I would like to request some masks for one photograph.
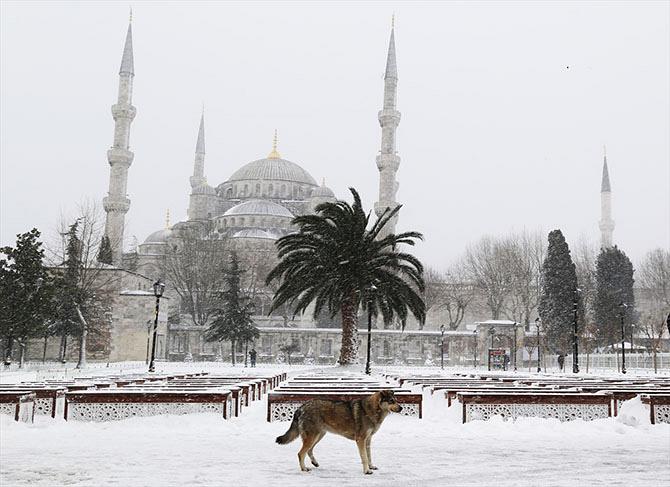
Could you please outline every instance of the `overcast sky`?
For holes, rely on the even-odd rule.
[[[398,129],[400,228],[420,230],[427,239],[415,250],[429,265],[444,267],[483,234],[501,234],[511,231],[561,228],[571,243],[584,235],[597,243],[603,147],[606,143],[613,194],[614,241],[637,262],[651,247],[670,247],[670,199],[669,2],[528,3],[336,3],[165,3],[132,2],[135,63],[134,103],[138,113],[131,130],[131,149],[135,154],[127,185],[131,203],[125,234],[143,241],[149,233],[163,227],[168,207],[174,221],[186,219],[195,142],[202,101],[206,112],[206,175],[210,184],[218,185],[245,163],[268,155],[274,128],[279,129],[279,152],[346,198],[349,185],[357,188],[370,209],[378,194],[378,171],[374,162],[381,142],[376,112],[381,108],[384,70],[391,15],[395,11],[401,121]],[[34,226],[52,236],[61,213],[69,214],[84,197],[100,201],[107,191],[109,170],[106,154],[114,133],[110,107],[116,100],[119,68],[128,19],[128,6],[120,2],[58,3],[1,2],[0,123],[1,190],[0,238],[3,245]]]

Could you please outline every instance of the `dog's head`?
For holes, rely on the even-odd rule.
[[[379,392],[380,398],[380,408],[385,411],[389,411],[399,413],[403,408],[397,403],[393,390],[383,390]]]

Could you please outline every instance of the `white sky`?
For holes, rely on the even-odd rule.
[[[374,161],[381,141],[378,121],[391,13],[395,11],[399,82],[398,109],[403,113],[398,133],[401,228],[420,230],[427,238],[415,251],[429,264],[442,268],[480,236],[524,229],[562,229],[570,242],[584,235],[598,242],[602,148],[606,143],[613,191],[614,241],[637,262],[651,247],[670,247],[670,197],[669,2],[645,3],[458,3],[263,3],[255,4],[134,2],[135,104],[138,111],[130,137],[135,159],[129,173],[128,193],[132,201],[125,234],[141,240],[163,226],[167,207],[174,221],[185,219],[201,103],[206,102],[206,174],[211,185],[222,183],[242,164],[268,155],[273,129],[279,129],[281,156],[299,164],[344,198],[350,185],[358,188],[369,208],[377,198],[379,175]],[[1,2],[0,133],[1,188],[0,239],[3,246],[34,226],[52,236],[61,213],[69,213],[84,196],[100,201],[107,191],[109,167],[105,155],[114,135],[110,106],[114,103],[129,8],[122,3]]]

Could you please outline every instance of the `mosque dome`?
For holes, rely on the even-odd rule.
[[[315,186],[317,186],[315,179],[305,170],[298,165],[290,161],[279,158],[270,157],[250,162],[239,169],[230,177],[229,181],[252,180],[271,180],[295,182]]]
[[[250,238],[267,239],[276,240],[277,236],[267,231],[260,229],[254,228],[249,229],[244,229],[237,232],[231,238]]]
[[[325,181],[323,181],[322,185],[312,190],[311,197],[314,198],[335,198],[335,194],[330,188],[325,185]]]
[[[294,215],[290,211],[283,206],[268,200],[253,199],[245,201],[231,208],[225,212],[223,216],[244,216],[248,215],[281,217],[293,219]]]
[[[144,243],[149,244],[166,243],[168,239],[172,234],[172,230],[168,228],[165,228],[152,233],[145,239]]]

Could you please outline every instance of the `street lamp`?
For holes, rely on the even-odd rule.
[[[540,332],[541,320],[539,316],[535,321],[537,334],[537,373],[541,372],[540,351]]]
[[[153,338],[151,350],[151,358],[149,366],[149,372],[155,372],[155,357],[156,345],[157,333],[159,314],[159,309],[160,299],[164,292],[165,288],[165,284],[158,279],[153,285],[154,295],[156,298],[155,315],[153,333]]]
[[[489,328],[489,334],[491,338],[491,342],[490,347],[488,353],[487,364],[488,362],[488,369],[490,372],[491,368],[491,350],[493,349],[493,345],[494,337],[496,332],[495,328],[491,327],[493,328]]]
[[[517,343],[518,345],[517,338],[517,333],[518,323],[514,322],[514,344],[513,351],[514,354],[513,359],[513,368],[516,373],[517,370]]]
[[[441,340],[441,368],[443,371],[444,367],[444,338],[445,328],[444,324],[440,324]]]
[[[477,367],[477,357],[478,353],[477,352],[478,344],[477,339],[478,335],[478,331],[476,328],[473,333],[474,339],[474,350],[473,363],[475,370]]]
[[[371,338],[372,316],[372,309],[373,295],[377,288],[374,284],[371,284],[369,288],[368,295],[368,331],[367,354],[365,372],[367,375],[371,375],[371,366],[370,362],[371,356]]]
[[[573,321],[573,373],[579,373],[578,354],[578,318],[579,296],[581,289],[575,288],[574,292],[573,307],[574,316]]]
[[[628,305],[622,302],[619,306],[621,309],[620,317],[622,342],[621,341],[622,349],[622,366],[621,370],[622,374],[626,374],[625,355],[625,337],[624,322],[624,318],[625,312],[628,307]]]

